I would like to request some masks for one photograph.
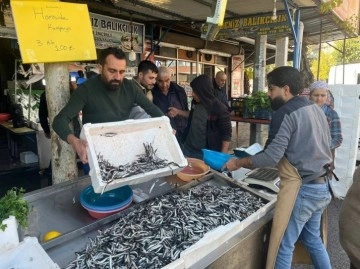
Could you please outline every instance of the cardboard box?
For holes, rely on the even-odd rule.
[[[85,124],[82,129],[80,137],[88,142],[88,158],[90,169],[90,176],[95,193],[100,193],[103,191],[108,191],[126,185],[132,185],[147,181],[156,177],[161,177],[178,173],[183,167],[187,166],[187,161],[182,152],[174,134],[172,133],[172,129],[168,117],[164,117],[154,118],[95,124]],[[122,178],[116,178],[108,184],[102,179],[97,155],[102,155],[103,159],[108,161],[111,165],[116,166],[129,164],[138,159],[138,155],[145,154],[144,144],[150,144],[156,152],[156,156],[161,159],[165,159],[170,164],[166,167]]]

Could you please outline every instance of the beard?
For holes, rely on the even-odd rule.
[[[111,80],[106,83],[109,90],[111,91],[115,91],[119,89],[122,84],[122,81],[118,80],[113,79],[115,80]]]
[[[277,110],[285,104],[286,102],[283,98],[278,96],[278,97],[273,98],[275,99],[270,99],[271,106],[272,110],[276,111]]]
[[[108,81],[104,75],[103,76],[102,74],[101,79],[106,86],[106,88],[110,91],[115,91],[119,89],[123,82],[124,81],[113,79]]]

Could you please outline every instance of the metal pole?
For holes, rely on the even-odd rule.
[[[318,64],[317,69],[317,80],[319,80],[320,63],[321,59],[321,55],[322,41],[322,21],[321,19],[320,26],[320,33],[319,48]]]
[[[295,34],[297,38],[295,40],[294,38],[295,44],[294,54],[293,67],[300,69],[300,58],[301,44],[299,39],[300,25],[300,10],[298,9],[296,10],[295,19],[295,29],[296,33]]]
[[[16,99],[17,93],[17,63],[18,61],[19,60],[15,59],[15,71],[14,78],[15,82],[14,89],[15,87],[14,92],[14,104],[17,104],[17,97]]]
[[[30,82],[29,87],[29,91],[28,106],[28,119],[27,123],[30,128],[30,120],[31,108],[32,90],[32,85]]]
[[[343,62],[343,80],[342,84],[344,84],[345,80],[345,55],[346,57],[345,53],[346,39],[346,34],[345,37],[343,41],[343,47],[342,56],[343,60],[342,58]]]

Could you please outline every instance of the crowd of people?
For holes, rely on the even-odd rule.
[[[225,87],[226,75],[222,70],[217,73],[213,83],[209,77],[202,75],[194,79],[193,83],[198,85],[194,91],[194,98],[189,109],[188,97],[184,88],[171,80],[172,70],[168,67],[157,67],[152,61],[144,60],[139,63],[137,75],[131,80],[125,78],[126,62],[126,57],[122,49],[112,48],[106,48],[99,56],[99,75],[82,81],[76,84],[76,89],[72,90],[70,100],[54,119],[52,128],[60,138],[71,144],[81,161],[87,164],[86,147],[86,142],[79,139],[79,133],[69,128],[69,123],[78,117],[80,111],[82,115],[82,125],[89,122],[97,123],[164,116],[168,116],[175,135],[181,148],[188,153],[188,157],[195,157],[202,158],[201,148],[206,148],[228,152],[231,138],[231,127],[230,114]],[[46,136],[50,138],[50,130],[47,118],[47,110],[45,91],[41,99],[39,115]],[[84,173],[89,173],[87,168]]]
[[[270,125],[268,138],[264,150],[258,154],[245,158],[232,158],[224,165],[223,170],[231,171],[244,167],[248,168],[265,167],[277,167],[280,173],[281,185],[276,204],[267,259],[267,268],[290,268],[296,241],[301,241],[308,251],[315,268],[327,269],[331,267],[330,259],[320,235],[321,215],[331,201],[331,188],[329,183],[334,165],[335,149],[341,145],[342,141],[340,118],[327,99],[330,94],[326,83],[319,81],[309,86],[308,99],[301,96],[303,85],[300,73],[296,68],[285,66],[276,68],[267,75],[268,94],[274,114]],[[82,162],[87,163],[86,147],[87,143],[79,138],[68,125],[82,110],[82,123],[97,123],[163,116],[168,116],[176,138],[185,156],[202,159],[202,148],[228,153],[231,139],[232,130],[230,117],[231,111],[227,98],[226,85],[227,76],[222,70],[212,79],[205,75],[199,75],[189,83],[194,94],[190,105],[184,88],[171,80],[172,70],[165,66],[157,67],[153,62],[145,60],[139,63],[137,76],[130,80],[125,78],[126,64],[126,56],[122,50],[115,48],[107,48],[102,51],[99,57],[99,75],[80,84],[71,96],[69,101],[54,119],[51,127],[59,137],[70,144]],[[351,244],[352,268],[359,268],[359,247],[355,251]],[[346,229],[342,229],[342,244],[347,246]],[[348,210],[344,209],[342,214],[348,214]]]

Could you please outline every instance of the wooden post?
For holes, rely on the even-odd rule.
[[[51,126],[54,118],[66,104],[70,97],[68,63],[50,63],[45,65],[46,92],[48,112],[49,112],[49,120]],[[60,139],[56,133],[51,130],[51,144],[52,156],[51,160],[52,170],[52,180],[53,184],[57,184],[69,180],[73,179],[78,177],[78,171],[76,161],[76,155],[72,147],[66,142]]]

